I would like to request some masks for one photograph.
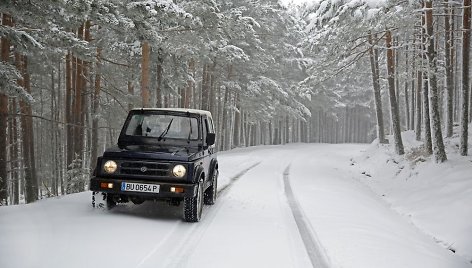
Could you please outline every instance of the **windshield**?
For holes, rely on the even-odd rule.
[[[128,124],[126,130],[126,135],[151,137],[155,137],[161,139],[177,139],[194,140],[198,139],[198,125],[197,118],[172,115],[156,114],[134,114]]]

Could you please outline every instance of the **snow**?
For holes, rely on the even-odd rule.
[[[360,179],[377,193],[384,196],[384,200],[399,214],[409,219],[409,221],[431,237],[444,247],[454,251],[468,260],[472,262],[472,210],[470,206],[472,202],[472,150],[469,144],[469,156],[465,157],[459,155],[459,138],[456,134],[452,138],[444,140],[448,157],[448,161],[442,164],[435,164],[431,156],[422,155],[421,143],[417,142],[413,131],[401,133],[406,149],[406,158],[395,156],[388,146],[373,144],[368,148],[366,154],[356,160],[362,163],[361,171],[373,177],[364,176]],[[472,134],[468,140],[472,140]]]
[[[385,5],[388,2],[385,0],[365,0],[365,2],[369,7],[373,8],[377,7],[381,7]]]
[[[194,224],[181,221],[181,208],[170,207],[162,203],[147,202],[139,206],[127,205],[119,206],[110,211],[93,210],[90,205],[91,193],[87,192],[40,201],[27,205],[0,207],[0,267],[189,267],[311,267],[310,255],[305,246],[306,235],[317,241],[319,257],[325,254],[329,267],[470,267],[470,240],[472,207],[465,205],[470,203],[472,184],[467,181],[467,174],[471,174],[470,158],[455,158],[451,153],[449,162],[438,166],[427,161],[409,167],[409,161],[393,155],[389,146],[374,144],[370,145],[356,144],[331,145],[325,144],[296,144],[281,146],[262,146],[233,150],[219,154],[219,198],[214,206],[206,206],[202,221]],[[407,140],[411,133],[404,133],[406,146],[418,146],[415,142]],[[286,192],[287,186],[291,186],[295,203],[290,201]],[[307,224],[308,231],[302,231],[296,224],[301,221]],[[445,144],[454,149],[454,139]],[[293,203],[300,213],[293,213]],[[455,254],[447,248],[452,247],[457,250]]]
[[[452,254],[434,242],[432,238],[422,233],[403,217],[389,208],[387,204],[356,178],[356,173],[348,169],[344,169],[342,165],[333,165],[332,162],[341,160],[345,163],[352,157],[358,157],[362,155],[362,149],[357,146],[358,152],[353,145],[348,150],[346,145],[340,145],[337,149],[325,154],[321,157],[309,159],[307,164],[296,160],[297,165],[292,166],[293,178],[300,178],[296,182],[295,192],[299,193],[302,206],[319,236],[321,243],[335,262],[335,267],[467,267],[465,261],[454,258]],[[310,167],[325,167],[312,173],[308,172],[302,168],[305,164]],[[305,187],[311,182],[311,187]]]

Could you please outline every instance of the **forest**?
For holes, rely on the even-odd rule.
[[[404,154],[401,131],[415,131],[417,141],[423,142],[423,155],[431,155],[438,165],[447,160],[443,139],[456,135],[461,137],[457,153],[466,156],[468,149],[468,126],[472,119],[470,84],[470,31],[471,1],[383,0],[321,0],[295,4],[288,1],[262,0],[2,0],[0,4],[1,21],[0,100],[0,205],[30,203],[43,198],[85,191],[98,156],[108,147],[115,145],[123,122],[130,109],[144,107],[178,107],[209,110],[216,122],[218,151],[224,151],[239,147],[293,143],[368,143],[375,141],[392,144],[399,155]]]

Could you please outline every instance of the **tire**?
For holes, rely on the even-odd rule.
[[[116,206],[116,202],[113,200],[113,196],[102,192],[92,192],[92,207],[94,208],[110,210]]]
[[[113,196],[108,194],[106,196],[106,209],[109,210],[113,209],[116,205],[117,203],[113,200]]]
[[[215,169],[213,173],[212,184],[210,187],[208,187],[204,194],[204,204],[207,205],[214,205],[217,198],[217,188],[218,174],[218,170]]]
[[[195,197],[185,197],[184,200],[183,213],[183,217],[184,221],[189,222],[199,222],[201,218],[203,207],[203,183],[200,182],[198,185],[197,194]]]

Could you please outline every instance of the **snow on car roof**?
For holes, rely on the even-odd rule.
[[[133,111],[142,111],[140,110],[147,111],[167,111],[184,112],[188,112],[193,114],[206,115],[210,117],[211,117],[211,113],[209,111],[203,110],[194,109],[184,108],[134,108]]]

